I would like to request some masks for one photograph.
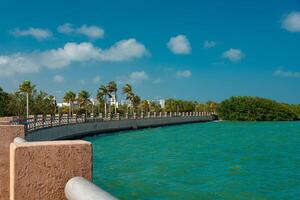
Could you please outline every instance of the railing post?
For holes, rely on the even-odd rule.
[[[45,125],[45,115],[43,115],[42,120],[43,125],[42,126],[44,129]]]
[[[156,112],[153,113],[153,118],[156,118]]]
[[[133,119],[136,119],[136,113],[133,113]]]
[[[159,115],[160,119],[162,116],[162,112],[160,112]]]
[[[37,128],[37,116],[35,114],[34,119],[34,124],[33,129],[36,130]]]
[[[53,124],[53,114],[51,114],[50,119],[50,125],[52,128]]]
[[[128,119],[128,113],[125,114],[125,119]]]
[[[117,120],[120,120],[120,114],[118,112],[116,115]]]

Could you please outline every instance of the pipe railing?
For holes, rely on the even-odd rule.
[[[28,134],[36,130],[58,126],[83,123],[98,122],[117,120],[142,119],[153,118],[161,118],[184,117],[192,117],[207,116],[211,116],[212,113],[208,112],[177,112],[171,113],[173,112],[169,112],[149,113],[151,112],[146,113],[140,112],[142,113],[135,113],[131,114],[127,113],[123,115],[119,114],[120,113],[114,114],[109,113],[106,115],[101,113],[97,116],[92,114],[88,116],[84,114],[80,115],[69,115],[65,114],[61,115],[55,114],[57,115],[43,115],[31,116],[28,118],[14,118],[9,124],[16,125],[24,125],[25,134]]]
[[[110,194],[94,184],[86,179],[82,177],[75,177],[70,179],[67,183],[65,187],[65,195],[68,200],[117,200],[117,198],[116,198]]]

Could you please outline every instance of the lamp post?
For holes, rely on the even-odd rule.
[[[27,120],[29,117],[29,94],[30,93],[26,92],[26,114]]]

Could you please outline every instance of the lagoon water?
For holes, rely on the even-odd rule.
[[[293,200],[300,200],[300,122],[212,122],[173,126],[132,131],[125,131],[118,134],[101,135],[85,138],[93,143],[94,171],[94,182],[101,187],[121,199],[130,199],[165,200],[169,199],[180,200],[221,199],[228,200],[236,199],[241,200],[246,199],[261,200],[265,199],[280,200],[288,199]]]

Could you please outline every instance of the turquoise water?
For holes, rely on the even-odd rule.
[[[114,134],[90,137],[86,139],[93,143],[94,153],[94,179],[95,183],[121,199],[130,199],[165,200],[169,199],[188,200],[213,199],[236,199],[241,200],[246,199],[261,200],[265,199],[280,200],[288,199],[293,200],[300,200],[300,122],[212,122],[139,130],[122,132]]]

